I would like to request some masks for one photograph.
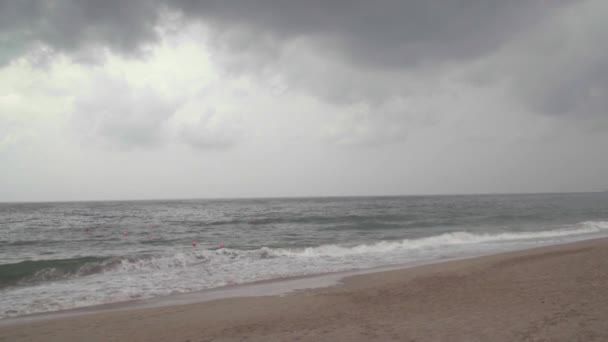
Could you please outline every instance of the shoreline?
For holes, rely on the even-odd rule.
[[[511,252],[502,251],[497,253],[419,261],[405,264],[397,264],[378,266],[369,268],[339,271],[318,274],[302,275],[265,279],[247,283],[227,285],[209,289],[141,299],[137,299],[45,312],[34,313],[0,319],[0,327],[43,321],[67,318],[82,315],[143,309],[160,308],[170,306],[196,304],[225,299],[255,297],[283,296],[298,292],[339,286],[348,278],[363,275],[409,269],[453,261],[465,260]]]
[[[444,257],[436,259],[420,260],[408,263],[384,265],[368,268],[339,271],[316,274],[289,276],[266,279],[245,283],[228,285],[195,291],[141,299],[136,299],[44,312],[34,313],[0,319],[0,327],[43,321],[67,318],[76,316],[110,312],[157,308],[178,305],[198,304],[222,299],[256,297],[282,296],[303,291],[339,286],[345,282],[348,278],[376,273],[404,270],[464,260],[482,258],[549,247],[567,245],[588,241],[606,239],[608,242],[608,237],[596,237],[594,238],[575,241],[553,243],[530,247],[529,246],[462,256]]]
[[[211,298],[207,301],[175,303],[163,306],[110,308],[99,311],[90,311],[91,307],[72,310],[70,315],[61,316],[61,312],[23,316],[0,321],[0,341],[81,340],[85,335],[87,340],[159,340],[183,340],[202,341],[206,338],[233,339],[248,336],[254,339],[292,339],[297,336],[311,340],[333,340],[338,339],[361,340],[375,339],[370,333],[383,335],[378,326],[358,326],[356,335],[340,330],[339,326],[352,324],[353,312],[359,320],[381,323],[387,321],[384,331],[394,331],[391,338],[410,336],[424,337],[429,331],[410,324],[428,319],[422,326],[430,324],[439,316],[451,312],[450,320],[457,319],[459,315],[480,320],[494,316],[496,322],[486,321],[490,328],[482,328],[486,337],[495,337],[494,332],[501,331],[512,340],[522,339],[508,333],[522,332],[519,317],[508,314],[484,306],[484,301],[507,301],[503,308],[509,307],[509,300],[520,304],[511,311],[523,315],[533,313],[546,320],[546,312],[537,310],[532,302],[539,296],[545,298],[540,304],[545,307],[545,301],[570,306],[594,306],[588,295],[596,297],[594,310],[598,313],[584,321],[585,325],[597,324],[608,318],[608,295],[594,291],[580,292],[589,285],[596,291],[608,284],[608,258],[608,238],[601,238],[455,260],[439,260],[435,263],[388,270],[365,270],[363,274],[333,275],[336,281],[322,287],[294,290],[285,294],[263,294],[259,296]],[[460,325],[436,326],[431,334],[459,332],[453,340],[466,340],[479,335],[479,330],[472,331],[462,321]],[[408,314],[399,324],[392,323],[394,312],[386,309],[397,304]],[[293,280],[269,280],[253,285],[240,285],[236,287],[255,286],[266,289],[282,282],[297,281]],[[608,340],[608,329],[596,327],[590,341],[597,335]],[[508,288],[511,283],[525,283],[535,278],[534,287]],[[476,286],[461,289],[448,284],[453,281]],[[328,321],[335,323],[323,331],[317,331],[317,325],[326,326]],[[527,291],[532,291],[527,301],[517,302]],[[573,279],[578,286],[561,289]],[[452,310],[460,307],[463,311],[454,317]],[[329,275],[306,278],[313,282]],[[574,311],[558,310],[557,316]],[[586,277],[593,278],[586,282],[577,281]],[[447,296],[441,296],[441,291],[452,292]],[[471,309],[472,302],[482,306]],[[506,270],[511,273],[508,278],[502,273]],[[111,337],[106,334],[108,329],[113,331]],[[501,322],[506,320],[510,322],[510,327]],[[168,328],[159,331],[157,325]],[[147,329],[136,329],[143,324]],[[273,324],[274,320],[279,319],[281,323]],[[542,293],[554,293],[550,297]],[[496,291],[496,287],[506,291]]]

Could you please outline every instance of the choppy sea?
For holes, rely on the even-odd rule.
[[[254,199],[216,200],[181,200],[45,203],[0,203],[0,318],[183,293],[271,279],[386,266],[431,262],[441,259],[466,257],[608,236],[608,193],[499,195]]]

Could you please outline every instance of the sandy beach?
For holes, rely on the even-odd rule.
[[[347,278],[340,285],[327,288],[302,291],[284,296],[221,299],[210,302],[89,314],[73,317],[11,324],[0,327],[0,341],[286,341],[506,341],[608,341],[608,239],[595,240],[430,265],[400,270],[374,273]]]

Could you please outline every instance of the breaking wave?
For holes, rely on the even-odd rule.
[[[332,244],[303,248],[274,248],[262,247],[254,250],[224,249],[209,250],[201,249],[180,252],[168,255],[146,255],[103,257],[83,257],[68,259],[25,261],[17,263],[0,265],[0,288],[32,285],[50,281],[56,281],[102,273],[114,272],[125,273],[194,267],[213,270],[228,264],[245,263],[262,259],[293,258],[342,258],[346,260],[355,256],[381,256],[385,254],[404,252],[412,250],[430,250],[450,246],[511,242],[581,236],[608,231],[608,221],[587,221],[562,229],[531,232],[475,233],[461,231],[414,239],[406,239],[395,241],[381,241],[367,244],[351,245],[340,245]]]
[[[602,231],[608,230],[608,222],[604,221],[590,221],[580,223],[572,227],[554,230],[529,232],[481,233],[483,234],[464,232],[453,232],[427,237],[416,239],[406,239],[398,241],[382,241],[370,244],[364,244],[352,246],[330,245],[325,245],[294,250],[292,249],[278,249],[273,251],[273,255],[316,257],[329,256],[334,257],[373,253],[391,252],[397,250],[440,247],[445,246],[499,242],[552,238],[598,233]]]
[[[24,261],[16,263],[0,265],[0,288],[12,286],[38,283],[40,282],[64,279],[77,275],[83,275],[92,274],[100,271],[100,267],[103,262],[104,258],[92,257],[83,257],[81,258],[63,259],[28,261]]]

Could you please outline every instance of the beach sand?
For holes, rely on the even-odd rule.
[[[576,243],[435,264],[400,270],[374,273],[347,278],[341,285],[321,289],[307,290],[283,296],[222,299],[203,303],[97,313],[65,318],[11,324],[0,327],[0,341],[305,341],[604,341],[608,341],[608,238]]]

